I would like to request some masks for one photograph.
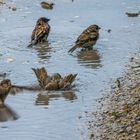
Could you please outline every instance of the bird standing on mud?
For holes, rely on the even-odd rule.
[[[40,86],[43,88],[41,89],[50,90],[57,90],[64,89],[68,89],[70,88],[72,83],[75,79],[77,75],[78,74],[70,74],[63,77],[60,77],[62,76],[58,73],[56,73],[51,76],[48,75],[46,70],[43,66],[42,68],[36,68],[38,69],[32,68],[32,69],[36,75],[37,78]]]
[[[32,33],[31,39],[31,43],[27,46],[29,47],[33,47],[31,46],[38,44],[36,43],[40,43],[46,41],[47,41],[48,36],[50,31],[50,24],[49,26],[48,21],[51,20],[44,17],[42,17],[38,19],[35,27]]]
[[[78,37],[76,43],[75,41],[75,46],[71,48],[68,52],[72,52],[71,53],[76,49],[78,48],[87,49],[89,50],[93,48],[91,47],[96,44],[96,40],[97,41],[99,37],[99,33],[100,27],[97,25],[92,25],[90,26],[82,32],[80,36]]]

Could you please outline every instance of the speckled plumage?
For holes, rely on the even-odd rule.
[[[68,52],[72,52],[71,53],[77,48],[88,49],[92,49],[92,46],[95,45],[97,40],[98,40],[99,36],[99,31],[100,27],[97,25],[92,25],[90,26],[81,33],[81,34],[77,39],[75,43],[75,46],[71,48]]]
[[[37,44],[37,43],[47,41],[48,36],[50,31],[50,25],[48,23],[49,19],[45,18],[46,17],[42,17],[38,19],[35,27],[32,33],[31,38],[31,43],[27,46],[30,47]]]
[[[44,67],[40,68],[36,68],[38,69],[33,68],[33,70],[35,73],[39,83],[42,88],[46,90],[55,90],[66,89],[70,88],[70,87],[72,83],[75,79],[77,75],[78,74],[70,74],[63,77],[58,73],[56,73],[51,76],[48,75],[47,72]]]
[[[11,89],[12,85],[11,86],[11,81],[8,79],[4,79],[6,80],[1,81],[0,86],[0,105],[3,104],[7,96]]]

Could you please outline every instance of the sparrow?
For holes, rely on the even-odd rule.
[[[53,9],[54,3],[48,3],[43,1],[43,2],[40,3],[42,8],[47,9]]]
[[[0,105],[3,105],[6,98],[11,89],[12,85],[11,86],[11,81],[8,79],[6,79],[0,82]]]
[[[140,11],[136,13],[134,13],[126,12],[125,14],[129,17],[135,17],[139,16],[140,12]]]
[[[3,80],[0,82],[0,106],[3,105],[5,100],[9,93],[10,93],[14,94],[18,92],[22,92],[23,90],[30,91],[39,91],[40,89],[40,87],[36,86],[25,86],[13,85],[11,82],[11,80],[7,79]]]
[[[76,49],[79,48],[86,49],[90,49],[88,50],[92,49],[92,46],[95,45],[97,40],[98,40],[99,36],[99,31],[100,27],[99,26],[94,24],[94,25],[89,26],[87,29],[85,29],[77,39],[75,43],[75,46],[71,48],[68,52],[72,52],[71,53]]]
[[[75,79],[77,75],[78,74],[69,74],[63,77],[58,73],[56,73],[51,76],[50,77],[47,73],[47,70],[43,67],[41,68],[36,68],[38,69],[32,68],[32,69],[34,72],[38,80],[39,84],[40,85],[42,89],[49,90],[56,90],[65,89],[69,89],[72,83]]]
[[[48,21],[50,21],[50,19],[43,17],[42,17],[38,19],[36,23],[36,25],[33,31],[32,32],[31,39],[31,43],[27,46],[29,47],[33,47],[31,46],[38,44],[36,43],[47,41],[48,36],[50,31],[50,24],[49,26]]]

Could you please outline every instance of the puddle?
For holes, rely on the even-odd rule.
[[[95,68],[100,68],[102,66],[100,62],[101,62],[100,58],[101,59],[98,51],[96,50],[92,50],[90,51],[82,51],[77,54],[77,60],[80,65],[83,66],[90,68],[97,69]]]
[[[0,27],[1,25],[0,34],[1,39],[0,46],[0,64],[2,73],[8,73],[7,78],[11,79],[13,84],[22,85],[31,85],[38,82],[31,68],[44,67],[47,69],[50,74],[58,72],[63,75],[71,73],[78,73],[77,77],[74,83],[76,86],[69,92],[32,93],[24,92],[20,94],[13,95],[9,95],[6,102],[21,117],[16,120],[0,123],[0,139],[9,140],[9,138],[12,140],[24,140],[46,140],[46,138],[49,140],[80,140],[85,138],[86,131],[81,132],[81,130],[85,125],[86,118],[82,117],[84,112],[96,109],[96,101],[101,95],[100,91],[107,87],[110,80],[110,78],[115,78],[121,75],[125,67],[126,63],[133,53],[137,51],[140,43],[139,41],[140,17],[134,18],[130,18],[125,15],[125,12],[134,9],[138,12],[140,4],[139,0],[133,1],[124,0],[123,3],[121,0],[115,1],[109,0],[107,3],[106,0],[63,0],[53,1],[55,4],[51,11],[41,8],[40,4],[40,0],[35,1],[33,0],[23,1],[14,0],[7,3],[16,6],[16,12],[9,9],[4,5],[0,7]],[[95,50],[87,52],[79,52],[76,50],[73,55],[68,54],[68,50],[73,46],[77,38],[85,28],[94,23],[101,26],[100,36],[99,39],[94,47]],[[39,45],[32,48],[27,48],[27,46],[30,41],[30,36],[35,25],[37,19],[43,16],[47,17],[51,19],[49,23],[51,27],[49,38],[49,48],[46,44],[42,47]],[[10,63],[6,61],[8,57],[11,58]],[[108,29],[112,29],[110,33],[107,32]],[[83,119],[78,119],[80,115]]]
[[[19,115],[9,106],[5,104],[2,106],[0,106],[0,122],[4,122],[8,121],[17,120],[19,117]]]

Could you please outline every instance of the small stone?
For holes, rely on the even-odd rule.
[[[10,57],[9,56],[6,60],[7,63],[10,63],[14,61],[14,59]]]
[[[107,32],[110,33],[111,31],[111,29],[108,29]]]
[[[129,125],[126,129],[127,132],[130,132],[132,129],[131,125],[130,127]]]

